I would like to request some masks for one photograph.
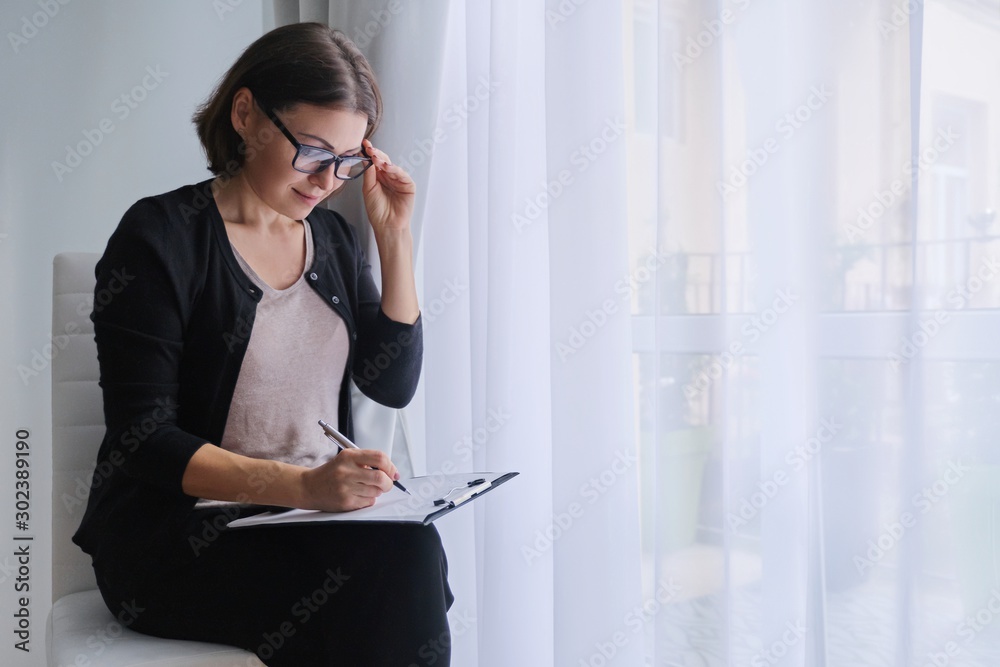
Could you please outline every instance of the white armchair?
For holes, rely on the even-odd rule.
[[[53,604],[47,627],[47,664],[51,667],[66,665],[89,665],[105,667],[164,666],[205,667],[248,667],[263,665],[254,654],[231,646],[157,638],[128,629],[109,612],[96,585],[90,557],[70,541],[81,520],[89,492],[89,482],[104,431],[102,397],[98,383],[99,371],[90,315],[95,283],[94,268],[99,255],[90,253],[63,253],[54,257],[52,337],[59,351],[52,359],[53,551]]]

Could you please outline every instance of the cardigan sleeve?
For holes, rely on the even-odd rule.
[[[352,376],[360,391],[373,400],[388,407],[401,408],[408,404],[416,391],[422,364],[422,313],[412,325],[390,319],[381,308],[381,296],[371,274],[371,267],[364,254],[356,231],[338,214],[342,225],[347,227],[354,246],[357,277],[357,351],[353,360]]]
[[[207,441],[177,427],[180,363],[184,348],[185,321],[190,309],[188,281],[192,275],[190,253],[178,252],[166,211],[153,199],[137,201],[124,215],[96,266],[95,307],[91,315],[97,347],[108,449],[101,452],[111,464],[131,476],[173,492],[182,492],[181,481],[189,459]]]

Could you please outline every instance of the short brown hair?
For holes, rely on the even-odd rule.
[[[247,86],[261,104],[275,111],[282,111],[301,102],[368,115],[365,138],[370,138],[379,125],[382,112],[381,95],[373,72],[367,60],[355,44],[342,32],[316,22],[287,24],[266,33],[248,46],[220,81],[211,95],[197,110],[193,117],[199,138],[206,152],[209,170],[217,175],[231,169],[233,164],[242,166],[245,149],[231,122],[232,101],[237,90]]]

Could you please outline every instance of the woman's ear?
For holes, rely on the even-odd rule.
[[[248,87],[241,87],[234,95],[231,107],[231,122],[234,129],[238,132],[246,129],[249,123],[249,118],[252,111],[253,101],[253,96]]]

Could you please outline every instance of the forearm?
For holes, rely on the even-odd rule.
[[[182,479],[182,489],[186,495],[207,499],[289,507],[303,507],[307,504],[304,497],[303,474],[308,468],[271,460],[246,457],[206,443],[189,460]]]
[[[417,298],[413,266],[413,240],[411,230],[408,228],[400,231],[384,232],[375,236],[378,249],[381,268],[382,285],[381,304],[382,310],[392,320],[412,325],[419,316],[419,306]]]

